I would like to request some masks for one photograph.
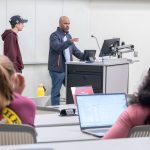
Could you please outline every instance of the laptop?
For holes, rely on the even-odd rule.
[[[127,108],[127,104],[126,97],[124,93],[115,93],[111,94],[102,94],[84,95],[78,95],[76,96],[77,104],[79,119],[80,127],[82,132],[93,135],[97,137],[101,137],[104,136],[104,135],[115,122],[121,113]]]
[[[77,87],[71,87],[71,90],[73,98],[74,104],[76,104],[76,95],[81,95],[94,94],[92,86],[81,86]]]
[[[85,61],[90,62],[96,61],[95,60],[95,58],[96,50],[84,50],[84,53]]]

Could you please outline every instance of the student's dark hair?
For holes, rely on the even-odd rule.
[[[15,71],[14,67],[12,63],[9,59],[9,58],[3,55],[0,55],[0,93],[6,100],[11,101],[13,100],[13,89],[12,84],[10,80],[11,76],[15,73]]]
[[[15,28],[15,24],[11,24],[11,27],[12,29]]]
[[[150,106],[150,69],[149,69],[146,76],[145,77],[142,83],[139,87],[138,92],[133,94],[132,98],[131,96],[131,102],[130,100],[129,104],[138,103],[145,106]]]

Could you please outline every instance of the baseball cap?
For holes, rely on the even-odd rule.
[[[19,23],[25,23],[29,21],[27,19],[23,19],[21,16],[17,15],[13,16],[12,16],[9,21],[11,25],[15,25]]]

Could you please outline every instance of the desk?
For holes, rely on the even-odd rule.
[[[37,134],[38,134],[37,138],[37,142],[39,143],[50,142],[56,142],[73,141],[88,140],[92,140],[99,139],[99,138],[83,133],[80,131],[80,126],[78,125],[73,125],[71,126],[65,126],[49,127],[42,127],[36,128]]]
[[[13,150],[15,149],[20,150],[44,150],[44,148],[48,150],[50,150],[50,148],[53,148],[55,150],[84,150],[82,149],[91,150],[127,150],[149,150],[150,148],[150,138],[129,138],[125,139],[107,140],[103,141],[98,140],[92,141],[83,141],[69,142],[55,143],[37,144],[23,145],[5,146],[0,146],[0,150]]]
[[[79,121],[78,116],[65,116],[63,117],[59,116],[59,113],[54,113],[56,114],[37,114],[35,117],[35,127],[44,127],[61,126],[74,125],[78,125],[79,123]]]
[[[94,92],[95,93],[128,93],[128,88],[129,68],[129,61],[126,60],[128,59],[107,59],[109,60],[105,60],[102,62],[95,62],[91,63],[79,62],[70,62],[66,63],[66,84],[65,82],[66,88],[66,103],[69,104],[73,103],[73,99],[70,87],[83,86],[92,85]]]
[[[59,112],[63,109],[74,108],[76,109],[77,108],[75,104],[69,104],[67,105],[63,105],[49,106],[37,106],[37,109],[40,110],[46,111]]]

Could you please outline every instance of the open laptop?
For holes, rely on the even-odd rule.
[[[76,87],[71,87],[72,97],[73,95],[74,104],[76,104],[76,95],[81,95],[94,94],[92,86],[80,86]]]
[[[96,50],[84,50],[84,55],[86,63],[87,62],[94,62],[95,60],[95,58]]]
[[[77,104],[79,119],[80,127],[82,132],[90,134],[98,137],[102,137],[115,122],[119,116],[124,110],[127,106],[127,103],[125,94],[121,93],[114,93],[112,94],[102,94],[84,95],[78,95],[76,96]]]

